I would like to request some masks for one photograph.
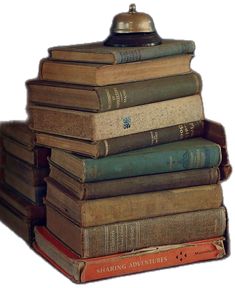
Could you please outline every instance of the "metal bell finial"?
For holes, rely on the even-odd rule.
[[[139,12],[136,11],[136,5],[132,3],[129,7],[129,11],[124,13],[117,14],[113,19],[112,25],[110,31],[110,36],[105,40],[104,44],[108,46],[126,47],[141,46],[149,46],[158,45],[161,43],[161,39],[157,32],[155,27],[154,22],[151,16],[145,13]]]

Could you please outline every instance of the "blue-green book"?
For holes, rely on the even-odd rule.
[[[221,149],[219,145],[203,138],[195,138],[193,139],[185,140],[146,148],[109,156],[105,158],[95,159],[86,158],[79,155],[70,153],[57,149],[52,149],[51,162],[78,178],[80,182],[92,182],[104,180],[123,178],[136,176],[188,170],[193,169],[210,168],[219,166],[222,157],[221,154]]]

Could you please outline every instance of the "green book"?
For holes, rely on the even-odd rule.
[[[115,179],[143,175],[153,174],[186,170],[193,169],[217,167],[221,161],[221,150],[220,146],[208,140],[201,138],[196,138],[192,139],[186,140],[141,149],[97,159],[91,159],[57,149],[52,149],[51,161],[66,171],[77,177],[82,182],[93,182],[102,180]]]
[[[83,44],[73,45],[54,47],[49,49],[49,54],[52,59],[67,61],[74,61],[95,63],[114,64],[119,64],[147,60],[176,55],[187,54],[193,54],[195,50],[195,43],[189,40],[185,40],[163,39],[162,44],[156,46],[146,47],[112,47],[104,46],[103,42],[99,42]]]

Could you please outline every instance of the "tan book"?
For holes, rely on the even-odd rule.
[[[199,121],[204,119],[204,116],[202,100],[200,94],[186,97],[154,103],[117,110],[100,113],[95,113],[47,107],[36,106],[32,105],[29,109],[31,116],[31,121],[30,126],[33,130],[47,133],[83,139],[94,141],[128,135],[145,131],[162,128],[193,121]]]
[[[57,208],[81,227],[88,227],[108,224],[127,221],[142,219],[179,213],[218,208],[222,205],[223,196],[222,195],[222,189],[220,185],[209,185],[181,188],[155,192],[142,193],[137,195],[127,195],[86,201],[82,201],[78,199],[71,194],[70,191],[51,178],[47,178],[47,193],[46,200]]]
[[[94,86],[102,86],[106,85],[131,82],[157,78],[188,73],[191,71],[190,64],[193,55],[187,54],[185,55],[180,55],[160,58],[155,60],[135,62],[116,65],[98,64],[56,61],[54,60],[46,59],[41,62],[39,76],[41,80],[53,81]]]
[[[69,247],[81,256],[85,258],[90,257],[95,257],[130,251],[138,249],[161,245],[168,245],[178,243],[182,243],[223,236],[226,229],[226,211],[224,207],[213,209],[162,216],[134,221],[129,221],[118,223],[84,228],[77,225],[69,218],[51,205],[47,205],[47,226],[49,230]]]

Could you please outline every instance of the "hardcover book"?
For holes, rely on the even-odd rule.
[[[81,227],[89,227],[114,223],[148,218],[160,216],[171,215],[178,213],[189,212],[218,208],[222,205],[223,198],[222,193],[222,189],[220,185],[209,185],[190,187],[161,191],[155,191],[133,195],[120,196],[86,201],[82,201],[78,199],[67,189],[51,178],[47,178],[47,188],[46,203],[50,203],[69,217],[77,224]]]
[[[76,283],[81,283],[118,276],[164,268],[215,259],[214,260],[223,258],[227,254],[224,246],[225,238],[221,237],[192,242],[191,242],[169,245],[150,247],[125,253],[121,253],[103,257],[90,258],[84,259],[75,253],[60,241],[44,227],[35,227],[35,241],[33,245],[34,250],[53,266],[72,281]]]
[[[96,158],[100,158],[129,151],[170,142],[202,136],[204,131],[204,121],[196,121],[194,122],[190,122],[164,128],[156,129],[148,131],[113,138],[97,141],[89,141],[56,135],[49,134],[43,133],[36,133],[36,141],[38,145],[49,147],[57,148],[71,152],[74,152],[87,157]]]
[[[182,188],[193,186],[217,184],[220,180],[220,173],[218,168],[193,169],[184,171],[164,173],[140,176],[131,177],[109,180],[86,183],[80,182],[78,178],[51,162],[50,165],[50,177],[55,180],[70,191],[77,199],[82,200],[96,199],[126,195],[136,194],[154,191],[159,191],[171,189]]]
[[[226,229],[226,211],[224,207],[213,209],[162,216],[133,221],[128,221],[119,223],[89,227],[85,228],[81,227],[74,223],[72,219],[66,216],[51,204],[47,203],[46,207],[47,217],[47,226],[50,231],[63,242],[83,258],[95,257],[102,256],[154,246],[169,245],[177,243],[182,243],[223,236]]]
[[[96,63],[117,64],[121,64],[130,62],[141,61],[163,57],[175,55],[186,54],[193,54],[195,50],[195,44],[193,41],[179,40],[167,39],[163,39],[161,45],[148,47],[110,47],[104,46],[103,42],[99,42],[84,44],[54,47],[49,49],[49,54],[52,59],[61,60],[71,61],[88,62]]]
[[[189,54],[179,55],[159,58],[154,60],[134,62],[117,65],[101,64],[78,62],[59,61],[50,59],[45,59],[41,61],[39,73],[39,79],[41,80],[62,82],[66,83],[77,84],[92,86],[100,86],[146,80],[151,79],[183,74],[191,72],[190,65],[193,55]]]
[[[210,168],[219,166],[221,159],[221,153],[220,146],[208,140],[201,138],[196,138],[192,139],[186,140],[151,147],[132,151],[103,158],[97,159],[90,159],[60,150],[52,148],[51,161],[78,178],[82,182],[93,182],[103,180],[115,179],[136,176],[161,173],[172,172],[194,169],[205,168]]]
[[[47,81],[33,80],[27,82],[28,94],[28,102],[40,105],[49,106],[79,110],[83,110],[95,112],[102,112],[130,107],[183,97],[200,93],[202,86],[201,76],[195,72],[183,75],[178,75],[156,79],[113,85],[101,87],[96,87],[67,84]]]
[[[41,225],[45,224],[45,207],[38,207],[34,205],[29,201],[25,199],[18,194],[13,192],[6,187],[0,186],[0,220],[20,237],[24,240],[31,246],[34,236],[33,229],[35,225]]]
[[[31,129],[40,132],[94,141],[102,140],[117,137],[123,136],[146,131],[163,128],[189,122],[204,120],[203,103],[200,95],[193,95],[176,99],[164,101],[111,111],[100,113],[96,113],[48,107],[38,106],[33,105],[29,107],[30,115],[30,125]]]

